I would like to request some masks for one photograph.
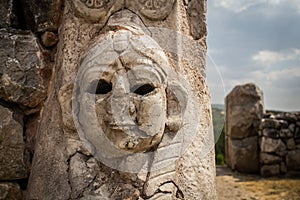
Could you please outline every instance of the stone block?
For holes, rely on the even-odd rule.
[[[261,153],[260,156],[260,162],[263,164],[276,164],[281,162],[282,160],[282,158],[281,157],[266,153]]]
[[[281,155],[285,154],[286,150],[286,146],[285,145],[282,141],[281,139],[274,139],[266,137],[262,137],[262,140],[260,145],[261,149],[262,152],[271,153],[277,153],[275,154]]]
[[[298,150],[289,151],[286,157],[286,162],[288,171],[291,170],[300,170],[300,149],[296,149]]]
[[[264,128],[262,131],[262,135],[267,137],[274,138],[279,138],[280,134],[279,135],[280,131],[279,130],[271,128]]]
[[[279,133],[281,138],[289,138],[293,137],[293,134],[290,129],[280,129]]]
[[[226,100],[226,132],[231,139],[242,139],[253,136],[258,136],[258,132],[260,123],[263,116],[264,111],[263,100],[263,96],[262,92],[256,85],[252,84],[244,84],[246,85],[237,86],[227,95]]]
[[[269,118],[265,118],[264,120],[263,118],[260,126],[261,129],[269,128],[272,129],[276,129],[287,128],[288,126],[288,122],[284,121],[286,120],[281,120]]]
[[[258,138],[259,137],[256,136],[248,138],[241,140],[229,140],[229,142],[227,146],[230,157],[231,160],[229,161],[231,165],[230,167],[235,170],[242,172],[250,173],[254,173],[259,171],[259,166],[258,145]]]
[[[292,123],[292,125],[291,123],[288,128],[293,134],[295,131],[296,125]]]
[[[286,122],[290,123],[296,123],[297,121],[297,117],[295,113],[280,113],[275,116],[276,118],[276,119],[288,121]]]
[[[17,18],[13,11],[14,11],[13,4],[13,0],[1,0],[0,3],[0,27],[5,28],[18,25],[17,24]]]
[[[13,113],[8,109],[0,106],[0,117],[1,115],[0,124],[0,180],[10,180],[27,178],[27,171],[26,160],[24,152],[25,145],[23,139],[23,126],[13,118]]]
[[[21,190],[18,184],[14,183],[1,183],[0,181],[0,199],[3,200],[20,200],[22,199],[22,195]]]
[[[16,103],[26,107],[34,108],[46,98],[46,88],[44,79],[42,75],[43,74],[44,64],[42,54],[37,40],[35,36],[28,32],[12,30],[13,29],[0,29],[0,42],[3,48],[0,49],[0,98],[6,101]]]
[[[263,165],[261,168],[261,175],[265,177],[276,176],[280,174],[280,165],[278,164],[274,165]]]
[[[288,139],[286,145],[287,143],[287,149],[292,150],[296,148],[295,142],[293,138],[289,138],[291,139]]]

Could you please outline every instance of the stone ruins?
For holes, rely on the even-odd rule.
[[[263,95],[260,89],[255,84],[246,84],[237,86],[226,96],[226,113],[227,117],[226,124],[226,158],[227,164],[231,169],[247,173],[259,173],[263,176],[274,176],[283,175],[292,176],[300,174],[300,112],[289,113],[285,112],[276,113],[266,112],[263,105]]]
[[[216,199],[215,180],[214,146],[209,93],[205,78],[206,36],[206,0],[30,0],[6,0],[0,2],[0,114],[0,199],[124,199],[128,200],[159,199],[183,199],[187,200]]]

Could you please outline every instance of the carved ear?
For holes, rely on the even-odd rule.
[[[187,104],[188,97],[185,88],[182,87],[179,83],[175,82],[169,82],[166,90],[167,100],[167,119],[166,128],[171,132],[175,133],[182,127],[183,123],[183,118]]]
[[[74,84],[72,83],[67,83],[59,90],[58,99],[61,107],[63,120],[64,127],[69,129],[72,130],[76,130],[76,128],[73,120],[72,109],[72,95]]]

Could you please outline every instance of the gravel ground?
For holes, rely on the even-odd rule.
[[[218,196],[219,200],[282,200],[300,200],[300,178],[262,178],[256,175],[247,175],[235,172],[233,172],[229,169],[225,167],[217,167],[217,175],[216,179]]]

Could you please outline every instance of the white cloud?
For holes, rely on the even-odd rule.
[[[296,8],[297,11],[300,15],[300,0],[254,0],[256,1],[250,0],[214,0],[214,5],[218,7],[222,7],[237,13],[239,13],[252,7],[258,5],[266,4],[267,5],[277,5],[282,4],[284,3],[289,5],[294,8]]]
[[[262,66],[266,66],[267,67],[278,63],[284,61],[289,61],[296,60],[300,59],[300,49],[290,49],[290,50],[279,52],[267,50],[260,51],[253,56],[252,59]]]

